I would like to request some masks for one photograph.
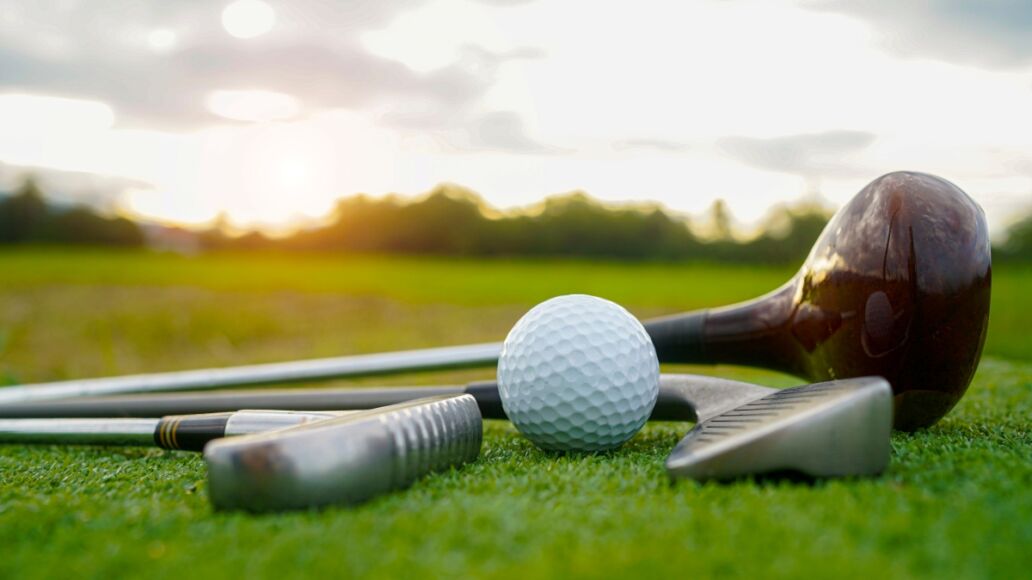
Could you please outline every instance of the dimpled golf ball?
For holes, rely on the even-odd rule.
[[[621,306],[607,300],[587,295],[567,295],[551,299],[536,306],[520,319],[507,336],[499,359],[498,376],[499,391],[504,410],[519,431],[544,450],[593,451],[615,448],[631,438],[645,423],[657,400],[659,384],[659,364],[655,349],[642,324]]]

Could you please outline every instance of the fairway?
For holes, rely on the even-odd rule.
[[[880,478],[809,483],[776,481],[705,484],[668,482],[661,462],[691,424],[651,424],[621,449],[604,454],[556,454],[539,451],[503,421],[488,422],[481,459],[459,470],[439,474],[359,507],[257,517],[213,512],[207,500],[204,464],[198,455],[157,450],[0,446],[0,577],[113,576],[216,578],[231,575],[277,578],[295,574],[458,577],[719,576],[805,577],[823,571],[845,577],[1016,577],[1032,569],[1032,340],[1026,331],[1032,324],[1032,269],[1001,266],[994,271],[990,332],[981,366],[967,394],[948,417],[926,432],[893,434],[891,469]],[[26,249],[0,251],[0,384],[7,384],[341,355],[501,339],[527,307],[557,294],[580,292],[608,297],[644,317],[730,303],[764,294],[787,280],[795,268],[516,260],[475,261],[420,258],[214,255],[195,257],[126,252]],[[494,375],[489,369],[359,380],[349,384],[454,384]],[[664,367],[665,371],[700,372],[776,386],[799,384],[795,378],[759,370],[725,367]]]

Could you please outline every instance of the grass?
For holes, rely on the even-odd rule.
[[[355,508],[256,517],[212,512],[207,502],[203,461],[189,453],[131,449],[0,446],[0,577],[197,576],[465,576],[504,577],[667,576],[1014,577],[1032,569],[1032,420],[1032,341],[1021,331],[1032,322],[1025,300],[1032,292],[1032,271],[997,269],[987,355],[968,394],[942,423],[918,434],[894,434],[892,468],[881,478],[804,483],[743,481],[724,485],[667,482],[661,461],[689,426],[673,423],[650,425],[624,448],[608,454],[562,455],[543,453],[518,436],[506,422],[489,422],[481,460],[460,470],[432,476],[405,490]],[[516,261],[491,262],[377,258],[183,257],[94,251],[22,250],[0,254],[0,384],[307,357],[498,339],[529,305],[554,294],[576,291],[605,295],[646,316],[748,298],[777,286],[791,273],[785,269]],[[693,369],[778,386],[793,384],[795,379],[763,371],[720,367]],[[390,378],[393,383],[459,382],[491,375],[482,370]]]

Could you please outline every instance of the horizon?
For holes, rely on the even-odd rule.
[[[127,215],[116,208],[104,207],[71,197],[56,195],[46,189],[32,173],[26,173],[15,188],[0,186],[0,198],[16,195],[31,183],[49,207],[59,212],[77,207],[87,207],[106,218],[126,218],[144,228],[154,227],[181,230],[192,233],[218,231],[231,237],[239,237],[257,233],[272,239],[287,238],[299,233],[325,227],[339,220],[339,205],[348,201],[363,198],[374,201],[392,201],[401,206],[418,204],[435,195],[442,194],[454,199],[465,199],[474,204],[481,215],[489,220],[540,215],[549,203],[580,197],[586,199],[588,204],[610,211],[661,212],[676,221],[682,222],[695,237],[702,241],[718,241],[726,239],[737,242],[747,242],[778,229],[780,221],[790,214],[796,215],[819,214],[829,218],[837,209],[818,196],[803,196],[768,206],[761,217],[750,224],[746,224],[727,209],[725,200],[717,197],[705,211],[695,214],[677,211],[657,201],[647,199],[607,202],[580,190],[549,194],[525,205],[503,208],[495,207],[479,192],[457,183],[439,183],[428,191],[410,195],[391,192],[377,195],[360,192],[336,197],[330,211],[320,216],[277,227],[250,227],[233,225],[228,214],[220,213],[208,221],[197,223],[182,223],[136,215]],[[726,218],[729,238],[724,238],[714,230],[713,215],[717,205],[721,205]]]
[[[475,191],[491,209],[506,212],[540,203],[548,197],[581,191],[607,205],[656,203],[671,215],[699,217],[721,198],[744,231],[756,229],[772,206],[812,199],[837,208],[875,177],[900,168],[934,173],[959,185],[985,208],[994,238],[1032,209],[1032,28],[1032,6],[1014,0],[997,6],[944,2],[899,7],[889,2],[712,2],[634,7],[609,2],[582,7],[534,2],[415,1],[403,4],[237,1],[201,5],[103,2],[27,5],[6,1],[0,26],[0,189],[31,173],[60,200],[90,205],[139,219],[187,227],[206,225],[225,214],[236,229],[280,233],[326,219],[338,200],[358,194],[418,198],[447,183]]]

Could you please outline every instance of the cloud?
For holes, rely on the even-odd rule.
[[[1010,160],[1006,165],[1006,166],[1022,175],[1032,178],[1032,157],[1024,157]]]
[[[483,114],[478,99],[457,100],[404,98],[397,100],[390,110],[379,115],[379,124],[398,129],[435,132],[448,141],[454,141],[455,133],[468,133],[470,125],[476,125],[479,121],[476,117]],[[493,81],[500,67],[511,61],[543,58],[545,53],[539,49],[527,47],[503,52],[493,52],[477,46],[467,45],[462,50],[458,60],[439,74],[455,74],[459,71],[465,71],[484,81],[484,92]],[[470,141],[464,147],[471,147]]]
[[[496,68],[508,60],[541,57],[539,50],[520,49],[501,54],[471,47],[457,63],[422,75],[397,62],[371,53],[358,42],[362,32],[387,25],[398,14],[423,2],[386,3],[367,0],[338,5],[315,1],[292,3],[290,10],[282,9],[276,29],[266,37],[244,42],[228,37],[217,22],[222,4],[147,2],[130,4],[105,0],[43,9],[28,3],[0,0],[0,87],[11,91],[104,101],[114,108],[120,123],[168,129],[191,129],[220,121],[205,108],[206,97],[214,91],[264,90],[293,96],[307,113],[329,108],[406,110],[417,108],[444,119],[462,118],[493,84]],[[152,51],[146,43],[147,33],[159,28],[179,34],[176,50]]]
[[[114,211],[120,207],[129,193],[133,191],[153,188],[151,184],[143,181],[114,176],[96,174],[84,172],[62,171],[47,168],[13,165],[0,162],[0,192],[12,192],[22,185],[27,178],[33,178],[49,200],[62,204],[75,205],[87,205],[107,211]]]
[[[835,130],[825,132],[793,135],[766,139],[743,137],[728,137],[718,141],[717,147],[731,157],[747,165],[760,169],[801,175],[808,178],[817,178],[827,176],[851,176],[863,174],[867,171],[849,163],[845,158],[870,146],[876,139],[876,135],[866,132],[843,130]]]
[[[674,141],[659,139],[654,139],[641,138],[637,139],[628,139],[617,141],[612,144],[613,149],[620,151],[647,150],[674,153],[686,151],[691,148],[689,145]]]
[[[506,51],[494,52],[475,45],[464,45],[463,50],[464,58],[476,59],[480,59],[486,64],[497,66],[507,61],[518,60],[532,60],[541,59],[547,56],[547,52],[540,48],[536,47],[521,47]]]
[[[240,51],[215,43],[192,47],[169,56],[159,63],[146,59],[120,60],[116,59],[71,58],[58,61],[43,61],[0,47],[0,84],[7,89],[103,101],[111,105],[122,120],[152,126],[189,128],[210,123],[214,118],[205,108],[205,97],[215,90],[243,90],[258,88],[298,97],[306,110],[340,107],[358,108],[374,102],[389,102],[400,99],[424,99],[441,106],[459,107],[479,97],[489,87],[488,79],[458,67],[450,67],[425,75],[417,75],[401,64],[371,55],[353,46],[339,46],[332,50],[310,43],[289,43]]]
[[[472,127],[466,132],[469,146],[473,149],[487,150],[521,154],[553,154],[563,150],[545,145],[533,139],[527,135],[523,121],[516,113],[509,111],[496,111],[481,116],[474,120]]]
[[[926,57],[944,61],[990,68],[1014,68],[1032,64],[1032,3],[1027,0],[929,0],[918,2],[902,2],[891,0],[841,0],[819,1],[810,0],[803,4],[808,8],[845,14],[868,21],[881,37],[883,43],[891,52],[908,57]]]
[[[482,4],[503,7],[507,7],[518,6],[522,5],[529,4],[536,0],[478,0],[478,2]]]

